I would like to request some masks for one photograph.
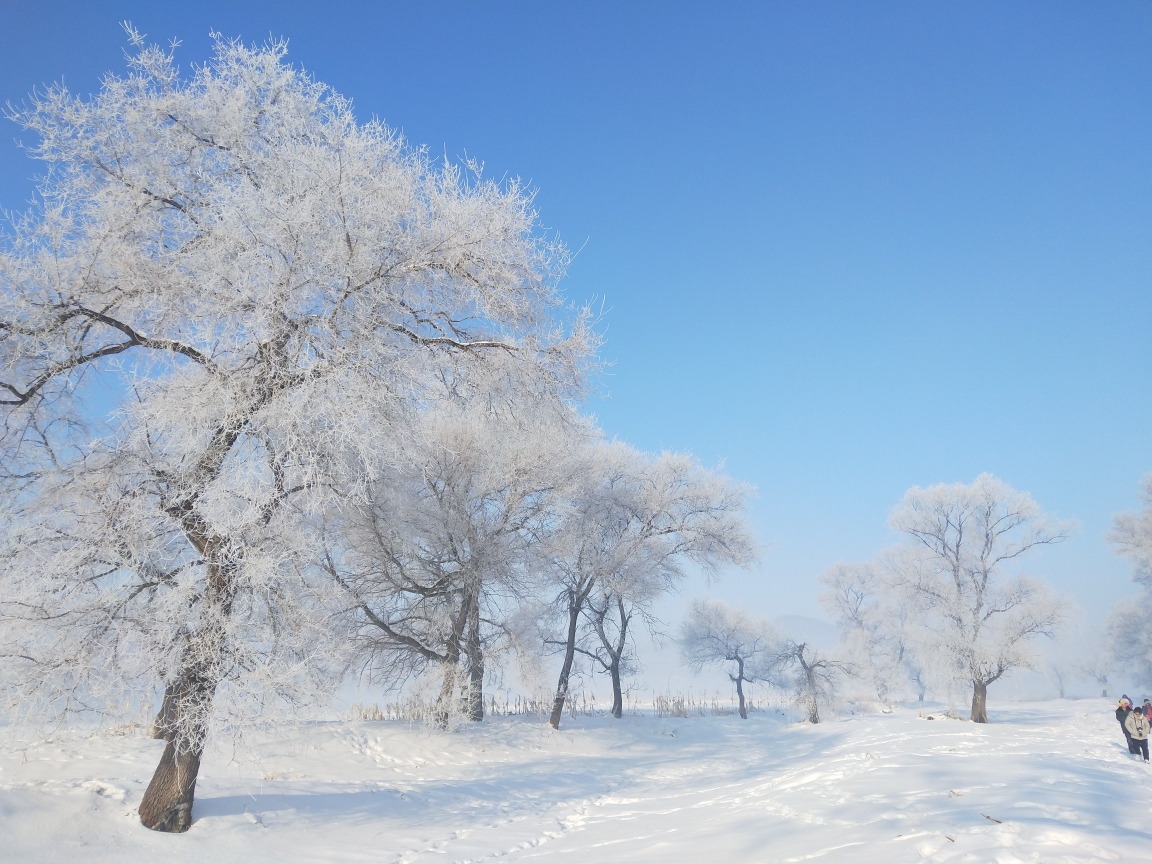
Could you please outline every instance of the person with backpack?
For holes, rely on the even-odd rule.
[[[1150,725],[1142,710],[1131,710],[1125,721],[1125,728],[1129,735],[1134,748],[1132,752],[1143,757],[1143,762],[1149,762],[1149,752],[1148,741]]]

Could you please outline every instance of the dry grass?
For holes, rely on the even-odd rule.
[[[738,703],[734,695],[727,700],[717,696],[697,697],[690,693],[653,693],[651,700],[640,699],[630,692],[625,694],[624,713],[630,716],[639,716],[649,713],[657,717],[683,718],[713,716],[730,716],[738,713]],[[412,696],[381,704],[374,702],[370,704],[356,703],[351,706],[349,719],[370,721],[393,720],[421,723],[434,721],[435,701]],[[547,718],[551,713],[553,702],[552,695],[527,696],[506,694],[493,694],[485,701],[485,716],[517,716]],[[573,718],[584,716],[607,716],[610,705],[598,703],[594,693],[581,691],[571,695],[565,705],[565,714]],[[746,697],[746,706],[749,713],[770,710],[769,699]],[[462,716],[462,704],[456,712]]]
[[[710,699],[693,697],[691,693],[687,695],[677,694],[655,694],[651,704],[653,714],[658,717],[671,717],[682,718],[712,716],[730,716],[738,713],[738,702],[734,697],[727,702],[714,697]],[[766,706],[757,700],[746,698],[745,703],[748,712],[763,710]]]

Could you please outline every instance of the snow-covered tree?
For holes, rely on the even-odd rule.
[[[910,598],[887,581],[887,571],[877,563],[849,564],[840,562],[829,569],[820,579],[827,589],[820,597],[825,609],[835,616],[841,636],[841,655],[854,658],[856,674],[868,678],[881,702],[889,703],[894,695],[911,684],[922,702],[924,697],[925,675],[915,641],[918,634]]]
[[[619,719],[623,714],[623,677],[635,674],[638,668],[634,646],[633,620],[638,616],[645,617],[645,605],[626,598],[619,590],[601,589],[587,599],[584,610],[587,631],[576,645],[576,649],[590,659],[594,670],[608,675],[614,699],[609,713]],[[652,620],[646,618],[646,623],[652,626]]]
[[[853,668],[848,663],[823,656],[816,648],[805,643],[787,642],[776,659],[776,667],[785,673],[790,673],[797,701],[806,710],[809,723],[820,724],[820,705],[828,703],[833,696],[838,678]]]
[[[1112,611],[1107,624],[1107,641],[1113,664],[1144,685],[1152,685],[1152,648],[1145,637],[1149,615],[1152,610],[1152,473],[1142,480],[1143,507],[1139,511],[1120,514],[1115,518],[1114,528],[1109,537],[1119,551],[1133,566],[1133,580],[1142,587],[1138,594],[1119,603]]]
[[[749,489],[721,474],[704,468],[688,455],[668,453],[653,458],[618,442],[598,442],[589,449],[582,480],[561,512],[551,540],[545,547],[545,575],[553,584],[560,616],[566,625],[563,638],[548,640],[564,652],[550,723],[557,729],[567,698],[582,616],[591,611],[594,626],[598,615],[587,607],[595,589],[603,593],[601,608],[623,611],[614,635],[596,633],[613,685],[613,714],[618,717],[623,713],[620,671],[631,614],[629,609],[641,608],[661,593],[671,589],[683,576],[683,566],[690,561],[710,573],[725,565],[747,566],[754,560],[754,546],[743,512]]]
[[[168,745],[139,808],[144,824],[166,832],[187,830],[204,740],[216,722],[236,728],[277,704],[290,711],[323,697],[332,683],[331,613],[335,602],[309,522],[337,495],[367,501],[371,480],[395,459],[395,433],[411,424],[431,383],[483,394],[495,373],[546,393],[574,387],[594,341],[576,314],[564,336],[557,322],[557,283],[567,253],[537,231],[530,195],[514,183],[499,185],[449,165],[437,166],[379,122],[357,124],[349,102],[285,62],[284,43],[255,49],[217,37],[214,59],[182,78],[170,53],[144,45],[136,34],[127,77],[108,76],[89,100],[52,86],[9,116],[40,140],[31,151],[48,167],[39,204],[4,236],[0,252],[0,390],[4,411],[0,458],[4,488],[0,548],[0,672],[10,706],[60,716],[159,688],[166,694],[160,726]]]
[[[791,689],[810,722],[816,724],[820,722],[819,707],[831,698],[837,678],[850,667],[845,662],[826,657],[809,644],[788,639],[767,620],[753,617],[744,610],[717,601],[697,600],[690,605],[688,615],[681,625],[678,640],[683,660],[695,673],[710,665],[723,665],[737,692],[740,718],[747,719],[747,714],[743,684],[759,682],[769,683],[782,689]]]
[[[1152,607],[1152,593],[1146,588],[1138,594],[1117,603],[1110,612],[1105,625],[1108,667],[1119,673],[1118,680],[1138,683],[1147,686],[1152,685],[1152,650],[1148,647],[1146,634],[1148,627],[1149,611]]]
[[[1019,492],[989,474],[981,474],[972,484],[944,484],[910,489],[890,517],[891,526],[908,537],[908,547],[884,558],[892,588],[910,599],[918,613],[925,659],[938,658],[952,667],[957,678],[972,682],[972,721],[987,722],[987,687],[1013,668],[1032,668],[1034,661],[1029,642],[1039,635],[1050,635],[1065,616],[1065,605],[1044,583],[1026,575],[1012,575],[1004,571],[1034,548],[1062,541],[1067,529],[1043,513],[1029,493]]]
[[[695,600],[690,604],[687,618],[681,623],[678,640],[683,661],[696,673],[706,666],[723,665],[737,692],[740,718],[748,719],[743,684],[767,681],[777,683],[783,666],[794,653],[792,644],[767,620],[754,618],[745,611],[717,601]]]
[[[586,422],[561,406],[448,400],[430,408],[401,450],[400,463],[371,484],[367,505],[347,508],[327,526],[330,539],[326,567],[349,597],[359,650],[355,653],[377,680],[392,683],[435,665],[443,677],[436,715],[446,724],[460,685],[470,719],[482,720],[486,652],[507,635],[508,623],[535,588],[530,567],[533,551],[579,466],[570,454],[579,452],[590,433]]]
[[[1115,517],[1113,530],[1108,538],[1117,546],[1119,551],[1133,566],[1133,580],[1144,586],[1152,585],[1152,473],[1141,480],[1141,497],[1144,506],[1137,512],[1124,513]]]

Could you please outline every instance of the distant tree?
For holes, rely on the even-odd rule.
[[[618,599],[636,609],[675,585],[682,577],[684,564],[689,561],[710,572],[724,565],[747,566],[754,560],[754,545],[743,514],[749,489],[699,465],[690,456],[667,453],[653,458],[617,442],[599,442],[588,452],[583,480],[562,510],[546,551],[545,573],[556,590],[556,607],[565,625],[564,638],[548,640],[564,653],[550,723],[557,729],[566,702],[582,619],[595,589],[606,591],[605,611]],[[622,714],[620,667],[631,614],[618,604],[616,610],[624,612],[615,637],[600,638],[613,686],[613,714]]]
[[[159,726],[168,744],[138,809],[145,826],[180,832],[189,827],[200,756],[214,722],[236,728],[277,704],[290,713],[331,691],[333,596],[310,523],[338,495],[363,501],[380,467],[391,463],[395,435],[418,413],[432,382],[478,393],[511,375],[529,392],[554,393],[576,385],[593,342],[579,318],[564,337],[555,316],[565,251],[537,231],[529,193],[431,162],[378,122],[359,125],[348,102],[284,61],[284,43],[256,50],[217,37],[214,58],[182,80],[171,55],[140,44],[126,78],[107,76],[98,95],[86,101],[54,86],[9,116],[40,140],[31,152],[49,166],[39,204],[0,245],[0,391],[4,408],[0,458],[0,674],[12,705],[42,715],[100,708],[158,687],[165,695]],[[117,406],[111,423],[95,422],[110,399]]]
[[[596,669],[608,675],[613,693],[613,700],[610,710],[612,716],[618,719],[623,715],[623,676],[633,674],[636,670],[635,652],[631,648],[634,634],[630,628],[634,618],[644,614],[644,609],[618,591],[603,590],[587,599],[584,610],[589,632],[586,638],[577,642],[577,650],[589,658]]]
[[[1062,541],[1067,530],[1042,513],[1030,495],[1015,490],[989,474],[981,474],[973,483],[911,488],[891,515],[890,524],[910,540],[907,548],[884,558],[892,588],[911,600],[920,617],[924,651],[953,665],[954,673],[972,683],[972,721],[987,723],[987,687],[1013,668],[1031,668],[1034,660],[1028,645],[1036,635],[1050,635],[1065,616],[1065,604],[1040,581],[1024,575],[1011,577],[1003,570],[1037,547]]]
[[[1120,514],[1114,519],[1114,527],[1109,537],[1119,551],[1133,566],[1133,580],[1144,586],[1152,584],[1152,473],[1141,480],[1141,498],[1144,506],[1139,511]]]
[[[826,589],[820,598],[824,608],[836,617],[841,636],[841,654],[854,658],[857,673],[870,679],[879,700],[889,704],[894,693],[910,684],[914,686],[920,701],[924,699],[925,674],[916,645],[918,633],[910,599],[888,582],[886,570],[877,563],[857,564],[837,563],[820,578]]]
[[[1104,628],[1088,625],[1078,609],[1070,606],[1068,617],[1062,625],[1059,633],[1043,651],[1043,669],[1056,688],[1059,698],[1068,698],[1075,685],[1088,679],[1106,691],[1112,661],[1105,636]]]
[[[680,627],[678,643],[685,663],[697,673],[708,665],[723,665],[736,688],[740,718],[748,719],[743,684],[777,680],[784,666],[804,652],[801,645],[799,651],[766,620],[754,618],[742,609],[734,608],[718,601],[696,600],[690,604],[688,615]],[[814,677],[820,673],[814,668]]]
[[[377,682],[394,684],[436,666],[443,680],[435,713],[443,726],[455,709],[457,688],[464,694],[469,719],[483,720],[483,689],[487,652],[506,635],[509,621],[534,590],[530,564],[536,543],[578,468],[569,454],[579,451],[590,432],[585,421],[558,405],[545,410],[538,403],[498,405],[452,400],[430,407],[409,441],[400,446],[399,466],[386,470],[369,488],[367,506],[338,507],[329,531],[328,571],[347,594],[357,646],[354,656]]]
[[[1119,551],[1133,566],[1133,580],[1141,587],[1138,594],[1117,604],[1112,611],[1107,624],[1107,643],[1113,664],[1145,685],[1152,685],[1152,649],[1146,637],[1149,617],[1152,612],[1152,473],[1141,480],[1143,509],[1117,516],[1109,538]]]
[[[1150,611],[1152,607],[1152,592],[1145,588],[1137,595],[1118,602],[1111,611],[1106,621],[1105,635],[1108,652],[1107,659],[1110,667],[1119,671],[1121,681],[1135,681],[1146,686],[1152,685],[1152,652],[1149,648],[1146,636]],[[1106,685],[1107,679],[1101,681],[1102,686]]]
[[[832,697],[838,677],[852,668],[849,663],[821,656],[818,650],[804,643],[788,642],[782,648],[775,661],[775,668],[791,673],[797,701],[807,712],[808,720],[813,724],[821,723],[819,708],[822,703],[826,704]]]

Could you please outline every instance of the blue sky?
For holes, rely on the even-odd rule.
[[[1074,596],[1095,617],[1132,590],[1125,567],[1103,539],[1113,513],[1137,506],[1137,482],[1152,466],[1152,229],[1152,6],[1145,3],[455,3],[33,2],[0,0],[0,101],[18,102],[37,85],[62,79],[74,92],[92,92],[102,71],[123,69],[122,19],[131,19],[152,41],[183,40],[177,56],[184,64],[207,57],[210,28],[251,41],[287,36],[292,59],[353,100],[361,117],[377,116],[438,154],[481,158],[490,176],[521,176],[537,188],[542,222],[580,250],[564,286],[569,297],[604,302],[607,370],[589,406],[608,432],[646,449],[685,449],[760,487],[753,514],[765,549],[763,565],[753,574],[728,576],[711,591],[767,614],[817,613],[815,577],[834,561],[868,558],[890,541],[886,514],[908,487],[996,474],[1081,526],[1069,542],[1035,557],[1030,568]],[[17,128],[0,132],[0,207],[22,208],[36,166],[13,146]]]

